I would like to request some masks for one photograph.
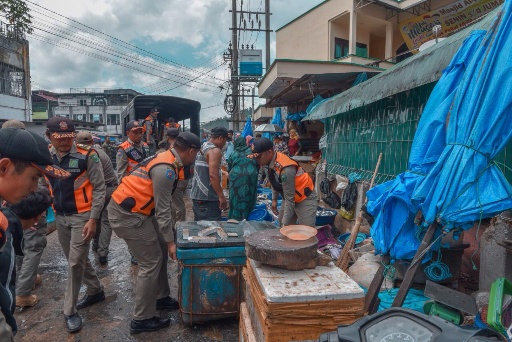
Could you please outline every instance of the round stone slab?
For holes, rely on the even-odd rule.
[[[283,235],[276,229],[259,231],[254,232],[246,238],[245,246],[247,257],[265,264],[276,266],[292,266],[305,264],[316,258],[318,240],[315,236],[303,241],[298,241],[292,240]]]

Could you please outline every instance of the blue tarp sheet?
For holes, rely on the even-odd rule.
[[[423,230],[415,226],[414,219],[420,208],[425,219],[424,226],[439,219],[446,230],[457,228],[468,229],[479,219],[491,217],[504,210],[512,208],[512,189],[492,160],[501,151],[512,136],[512,121],[507,116],[512,108],[512,83],[510,79],[512,60],[512,25],[510,13],[511,0],[507,0],[488,32],[478,30],[468,36],[437,84],[424,110],[416,132],[409,159],[409,170],[393,180],[378,186],[368,192],[368,210],[376,219],[371,229],[377,253],[390,254],[392,259],[411,259],[418,248]]]

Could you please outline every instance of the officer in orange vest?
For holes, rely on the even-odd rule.
[[[256,159],[260,166],[268,166],[269,170],[269,179],[273,190],[272,209],[277,215],[277,194],[279,194],[284,198],[279,213],[279,226],[296,224],[298,219],[300,224],[315,227],[316,214],[318,203],[318,199],[314,190],[314,184],[311,178],[294,160],[282,153],[274,151],[273,142],[266,138],[255,139],[251,147],[252,154],[248,157]]]
[[[181,126],[179,123],[177,123],[173,117],[168,117],[170,118],[166,119],[165,128],[167,129],[171,128],[175,128],[179,130],[180,130]]]
[[[126,124],[126,132],[128,139],[118,146],[116,157],[117,175],[118,182],[132,170],[137,164],[150,155],[150,151],[148,145],[142,141],[144,127],[140,125],[138,121],[131,121]]]
[[[148,145],[152,154],[154,154],[156,150],[158,140],[158,120],[157,120],[160,109],[157,107],[153,107],[150,111],[149,115],[145,118],[143,124],[145,135],[145,141]]]
[[[94,269],[88,259],[90,241],[95,235],[97,222],[100,217],[105,202],[106,188],[103,171],[98,154],[92,147],[88,150],[78,147],[74,140],[76,136],[74,124],[70,119],[62,117],[53,117],[48,120],[46,134],[52,145],[50,152],[56,165],[71,173],[71,177],[63,179],[49,178],[54,197],[55,220],[60,244],[69,263],[67,287],[64,297],[64,314],[67,327],[69,332],[76,332],[82,328],[82,320],[77,311],[105,299],[105,294]],[[82,282],[87,286],[86,295],[78,302],[78,298]]]
[[[170,297],[170,291],[167,273],[167,263],[168,257],[176,261],[176,246],[174,239],[171,197],[179,179],[178,175],[183,167],[194,163],[196,155],[200,149],[200,140],[196,135],[190,132],[183,132],[177,138],[172,149],[146,159],[141,163],[127,176],[123,178],[121,183],[113,194],[112,199],[108,206],[109,220],[112,228],[118,237],[124,239],[139,263],[139,267],[133,317],[129,330],[133,334],[158,330],[170,324],[170,319],[157,316],[157,310],[179,308],[178,302]]]

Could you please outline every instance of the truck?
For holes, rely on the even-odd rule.
[[[157,118],[158,124],[159,134],[162,134],[165,120],[172,116],[178,124],[179,122],[184,130],[188,130],[199,136],[200,132],[200,114],[201,104],[197,101],[189,99],[171,96],[161,95],[140,95],[133,98],[121,114],[121,122],[123,134],[123,140],[126,140],[126,124],[130,121],[137,120],[142,124],[144,119],[149,115],[149,111],[154,107],[159,107],[160,111]],[[185,127],[185,120],[189,120],[189,126]]]

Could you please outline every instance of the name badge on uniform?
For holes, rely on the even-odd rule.
[[[132,153],[132,155],[134,158],[135,159],[140,159],[138,158],[142,159],[142,157],[138,151],[134,149]]]
[[[69,162],[69,167],[72,168],[77,168],[78,166],[78,159],[70,159]]]

